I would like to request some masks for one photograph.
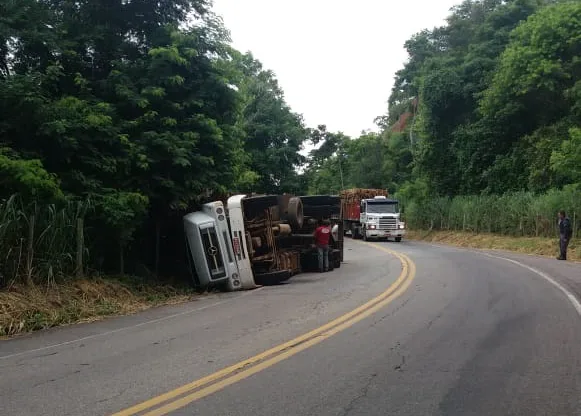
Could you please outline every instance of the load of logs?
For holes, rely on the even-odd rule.
[[[344,190],[340,192],[340,198],[348,202],[353,201],[358,201],[362,199],[374,198],[376,196],[383,196],[388,197],[389,195],[386,189],[373,189],[355,188],[351,188],[353,189]]]

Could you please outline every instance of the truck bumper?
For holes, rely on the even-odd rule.
[[[388,237],[394,238],[399,237],[401,238],[405,236],[405,230],[366,230],[366,237],[371,238],[390,238]]]

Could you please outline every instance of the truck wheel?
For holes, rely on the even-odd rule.
[[[395,237],[395,242],[401,242],[402,238],[403,237]]]
[[[368,241],[368,239],[367,234],[365,229],[362,229],[362,237],[363,241]]]
[[[276,271],[264,273],[256,274],[255,277],[255,282],[259,285],[268,286],[281,284],[283,282],[291,278],[291,272],[288,270],[279,270],[281,271]]]
[[[303,209],[303,205],[300,197],[293,197],[289,199],[288,208],[288,219],[293,231],[297,232],[299,230],[303,227],[304,218]]]

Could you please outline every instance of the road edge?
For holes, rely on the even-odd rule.
[[[576,310],[579,316],[581,317],[581,303],[577,297],[573,293],[567,289],[548,274],[533,267],[525,264],[516,260],[510,259],[505,257],[494,255],[487,253],[480,253],[488,257],[500,259],[510,262],[528,270],[538,275],[551,284],[565,295]]]

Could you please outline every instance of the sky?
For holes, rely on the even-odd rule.
[[[231,34],[233,46],[242,52],[250,51],[266,68],[274,71],[288,103],[295,112],[302,114],[308,127],[325,124],[328,130],[356,137],[364,130],[378,130],[373,122],[376,117],[386,113],[388,100],[396,71],[401,69],[408,56],[402,44],[413,35],[423,29],[442,25],[452,6],[459,4],[462,0],[359,0],[358,2],[342,0],[214,0],[213,10],[222,17]]]

